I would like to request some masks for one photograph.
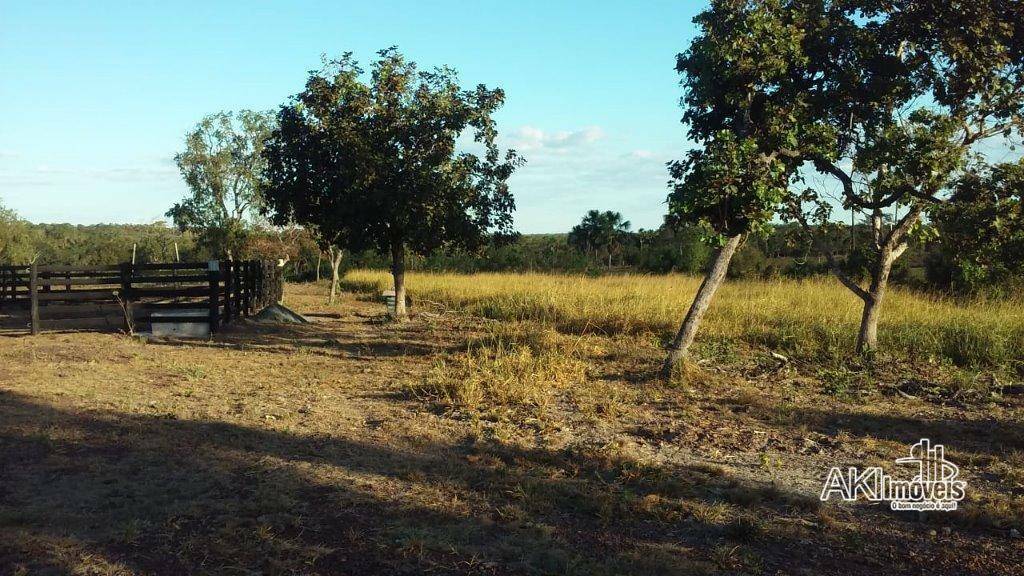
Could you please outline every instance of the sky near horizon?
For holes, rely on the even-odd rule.
[[[704,3],[651,0],[626,3],[606,1],[436,2],[109,2],[0,0],[0,201],[32,222],[137,223],[157,221],[187,191],[172,158],[183,146],[184,134],[205,115],[223,110],[274,109],[301,89],[309,71],[320,66],[321,55],[332,57],[351,50],[366,65],[379,49],[394,45],[422,67],[453,66],[467,87],[481,83],[505,89],[507,102],[497,116],[503,145],[516,148],[529,161],[510,181],[517,201],[516,226],[523,233],[566,232],[589,209],[618,210],[637,227],[658,227],[665,211],[666,163],[690,148],[682,125],[675,55],[686,48],[695,31],[691,20]]]

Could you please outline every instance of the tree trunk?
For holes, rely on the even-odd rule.
[[[392,271],[394,283],[395,301],[395,318],[401,320],[407,318],[405,280],[405,254],[404,245],[400,243],[395,243],[392,248]]]
[[[321,279],[321,271],[322,251],[318,251],[315,276],[316,282],[319,283]]]
[[[341,249],[331,247],[329,251],[331,259],[332,276],[329,303],[334,304],[340,280],[339,271],[343,253]]]
[[[710,269],[704,279],[674,340],[669,349],[669,353],[663,365],[661,372],[663,376],[668,377],[675,365],[687,357],[688,350],[693,341],[702,318],[708,308],[715,293],[724,279],[730,262],[741,240],[742,235],[729,237],[726,243],[719,251]]]
[[[858,335],[856,349],[858,354],[863,354],[877,349],[877,328],[880,311],[880,302],[870,296],[869,298],[864,300],[864,306],[861,323]]]
[[[888,281],[893,263],[897,257],[891,250],[883,250],[879,257],[876,270],[873,271],[871,284],[867,292],[866,297],[862,297],[864,304],[861,323],[856,344],[856,353],[861,354],[869,353],[878,349],[877,336],[878,322],[883,301],[887,291]]]

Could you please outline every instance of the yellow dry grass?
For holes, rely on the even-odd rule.
[[[490,327],[483,337],[469,342],[466,352],[438,359],[422,382],[409,386],[414,394],[437,400],[456,407],[479,408],[487,406],[519,406],[542,407],[550,402],[555,391],[578,385],[585,385],[586,367],[578,346],[551,330],[511,323],[502,323]]]
[[[683,317],[700,282],[699,277],[632,275],[593,277],[568,275],[487,273],[468,275],[444,273],[411,273],[406,276],[409,293],[419,302],[432,301],[493,319],[542,321],[567,332],[644,333],[669,334]],[[807,280],[727,281],[719,292],[701,330],[699,340],[734,339],[807,358],[838,359],[851,351],[861,312],[860,301],[831,277]],[[946,360],[962,366],[1012,368],[1024,365],[1024,307],[1020,301],[960,301],[893,288],[885,302],[880,327],[880,347],[914,360]],[[351,289],[370,291],[390,288],[391,277],[386,271],[354,270],[345,277]]]

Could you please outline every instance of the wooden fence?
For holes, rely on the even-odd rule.
[[[28,325],[34,335],[45,329],[119,328],[133,330],[151,321],[154,312],[159,312],[160,322],[207,322],[211,331],[237,318],[253,314],[280,300],[283,288],[281,270],[271,261],[212,261],[207,263],[124,264],[100,266],[0,266],[0,309],[28,310]],[[194,310],[202,310],[206,313],[197,317]]]

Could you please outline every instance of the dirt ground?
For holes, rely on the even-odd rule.
[[[541,406],[468,409],[416,392],[444,358],[458,357],[489,323],[447,311],[421,311],[405,324],[383,322],[383,305],[347,293],[333,306],[326,305],[322,286],[289,286],[285,303],[310,318],[310,325],[237,325],[208,341],[148,341],[119,334],[53,333],[30,337],[13,330],[0,334],[0,574],[938,574],[1021,574],[1024,557],[1024,410],[1015,391],[981,398],[958,392],[937,392],[928,368],[888,364],[829,372],[776,358],[765,352],[703,344],[700,361],[684,381],[665,385],[650,376],[662,355],[656,338],[601,336],[580,338],[587,383]],[[818,497],[830,466],[880,466],[896,474],[895,460],[922,437],[942,444],[968,484],[967,497],[955,513],[892,512],[886,503],[821,503]]]

